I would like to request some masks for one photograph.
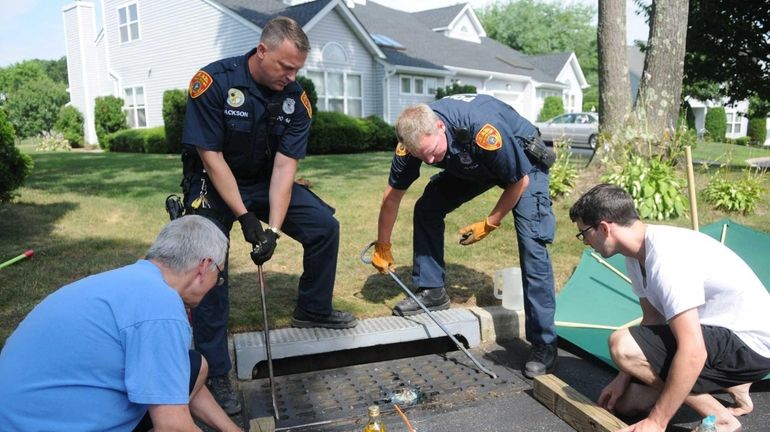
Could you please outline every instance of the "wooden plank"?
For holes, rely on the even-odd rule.
[[[551,373],[534,378],[534,392],[535,398],[547,407],[559,417],[579,432],[608,432],[615,431],[628,426],[605,409],[600,407]]]
[[[249,432],[275,432],[275,419],[272,417],[259,417],[261,418],[251,419],[250,422]]]

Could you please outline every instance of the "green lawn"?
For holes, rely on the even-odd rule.
[[[726,164],[744,166],[746,165],[745,160],[760,157],[770,157],[770,148],[760,147],[753,147],[729,144],[710,142],[699,142],[693,153],[693,159],[700,161],[713,161]]]
[[[143,255],[167,219],[163,204],[168,193],[179,193],[180,165],[179,156],[102,153],[76,151],[65,153],[35,153],[28,144],[20,146],[32,155],[36,167],[15,202],[0,206],[0,262],[33,248],[36,256],[0,270],[0,345],[32,307],[58,287],[91,274],[131,263]],[[336,307],[352,311],[360,317],[387,315],[403,294],[390,278],[380,275],[358,260],[362,248],[375,239],[377,216],[382,192],[387,182],[391,153],[382,152],[356,155],[310,156],[301,162],[298,176],[312,181],[312,190],[337,209],[336,216],[341,224],[341,237],[334,302]],[[458,246],[456,230],[485,217],[496,201],[499,191],[492,190],[448,216],[446,242],[447,280],[449,292],[455,305],[491,305],[499,302],[492,297],[493,276],[496,269],[518,265],[516,240],[511,217],[485,240],[470,247]],[[298,243],[284,236],[280,241],[274,257],[265,267],[271,326],[288,326],[296,295],[296,285],[301,272],[301,249]],[[237,225],[232,232],[231,267],[231,328],[235,331],[258,329],[261,321],[256,272],[248,256],[248,248]],[[576,195],[594,184],[598,173],[587,171],[581,175],[577,189],[573,194],[555,203],[558,225],[556,241],[550,249],[555,269],[558,289],[565,283],[577,262],[583,247],[574,237],[575,229],[566,214]],[[413,204],[435,168],[423,167],[421,177],[405,197],[392,241],[398,274],[409,284],[411,257],[411,216]],[[743,224],[766,230],[770,196],[767,192],[755,216],[731,216]],[[700,204],[700,222],[704,224],[725,216]],[[699,145],[696,156],[720,153],[710,145]],[[700,190],[711,171],[699,169],[696,175]],[[690,221],[684,219],[672,223],[686,227]],[[727,172],[727,176],[740,176],[740,172]],[[760,150],[742,147],[738,150]]]

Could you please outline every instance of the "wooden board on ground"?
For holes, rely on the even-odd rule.
[[[541,375],[534,378],[534,394],[536,399],[543,404],[563,420],[579,432],[613,432],[628,426],[605,409],[598,406],[586,397],[552,374]]]
[[[249,432],[275,432],[275,419],[272,417],[259,417],[261,418],[251,419],[250,422]]]

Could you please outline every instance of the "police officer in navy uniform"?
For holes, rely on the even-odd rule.
[[[378,219],[378,238],[371,263],[382,273],[395,269],[391,249],[391,236],[401,200],[407,189],[418,177],[422,162],[444,169],[431,178],[414,208],[413,281],[418,288],[416,295],[431,311],[449,308],[450,300],[445,288],[444,238],[445,215],[496,185],[504,190],[487,218],[460,229],[460,244],[469,245],[481,240],[498,227],[507,213],[513,211],[525,297],[526,337],[533,346],[523,371],[528,378],[545,373],[554,367],[557,355],[554,320],[555,306],[554,277],[547,245],[553,241],[555,233],[555,219],[550,202],[548,168],[553,161],[553,153],[542,145],[538,130],[511,107],[489,95],[451,95],[429,105],[423,104],[414,105],[404,110],[397,119],[396,130],[400,142],[392,162],[388,186],[385,191]],[[421,309],[413,299],[407,298],[394,307],[393,314],[405,316],[421,313]]]
[[[310,47],[306,34],[296,22],[288,18],[280,17],[270,21],[263,30],[258,46],[245,55],[215,62],[198,71],[191,80],[183,133],[184,197],[187,212],[202,215],[214,220],[228,236],[235,220],[239,220],[245,240],[255,246],[252,258],[258,266],[270,259],[282,232],[300,242],[304,248],[304,270],[299,283],[297,304],[293,313],[292,326],[303,327],[349,328],[358,323],[351,313],[332,310],[332,292],[334,287],[339,240],[339,223],[333,216],[334,210],[306,188],[294,183],[298,160],[306,155],[312,112],[308,97],[295,81],[297,73],[304,64]],[[227,346],[228,296],[229,286],[225,285],[212,289],[192,314],[195,346],[209,362],[208,384],[218,402],[230,415],[240,412],[240,403],[227,377],[231,364]],[[268,224],[263,230],[260,220]]]

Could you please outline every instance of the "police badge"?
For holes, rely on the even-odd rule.
[[[283,100],[282,109],[285,114],[293,114],[293,113],[295,109],[295,102],[292,98],[287,98]]]
[[[242,106],[245,100],[245,97],[242,91],[236,88],[230,88],[228,91],[228,97],[227,101],[229,105],[236,108]]]

